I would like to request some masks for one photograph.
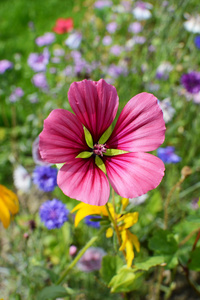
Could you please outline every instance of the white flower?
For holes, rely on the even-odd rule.
[[[170,98],[167,98],[162,101],[158,101],[158,103],[161,108],[163,112],[163,116],[165,123],[167,123],[172,120],[173,117],[176,111],[175,110],[171,105]]]
[[[189,16],[187,21],[185,22],[184,23],[184,28],[189,32],[196,33],[200,33],[200,15],[195,15],[197,16]]]
[[[78,32],[75,32],[71,33],[65,42],[65,46],[66,45],[71,49],[75,49],[79,48],[80,45],[82,40],[82,34]]]
[[[135,206],[137,206],[145,202],[148,197],[148,194],[144,194],[144,195],[139,196],[135,198],[129,198],[129,202]]]
[[[134,8],[132,12],[135,18],[139,21],[146,20],[150,18],[151,18],[151,13],[149,9],[153,8],[151,7],[153,6],[149,3],[146,3],[141,1],[137,3],[135,8]]]
[[[19,165],[14,171],[13,176],[14,180],[14,184],[17,189],[21,191],[26,193],[30,190],[31,184],[31,177],[30,175],[25,168],[21,165]]]

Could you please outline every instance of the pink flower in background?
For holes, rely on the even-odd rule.
[[[0,74],[2,74],[7,70],[12,68],[13,67],[13,63],[5,59],[1,60],[0,61]]]
[[[74,26],[73,21],[73,19],[71,18],[61,18],[57,19],[55,27],[54,26],[53,31],[57,33],[58,34],[63,34],[68,32],[72,30]]]
[[[44,35],[37,38],[36,39],[35,41],[37,45],[41,47],[43,46],[52,44],[55,40],[55,34],[50,32],[45,33]]]
[[[147,93],[142,93],[135,96],[126,104],[119,117],[112,133],[110,136],[102,136],[111,125],[116,115],[119,103],[118,96],[115,87],[107,83],[102,79],[97,82],[85,80],[71,84],[68,94],[69,102],[73,110],[74,114],[64,109],[57,109],[53,110],[44,122],[44,128],[40,136],[40,153],[43,159],[51,164],[64,163],[58,173],[57,184],[65,194],[70,197],[93,205],[103,205],[109,200],[110,190],[109,182],[116,192],[121,196],[127,198],[134,198],[146,193],[150,190],[158,186],[164,174],[164,163],[157,157],[145,152],[157,149],[164,142],[165,126],[162,111],[157,102],[157,98],[151,94]],[[83,125],[91,133],[90,142],[86,141]],[[82,152],[87,153],[87,158],[80,158]]]

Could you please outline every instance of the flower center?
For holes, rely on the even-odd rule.
[[[94,144],[93,149],[93,153],[96,155],[103,157],[103,153],[105,153],[107,149],[106,146],[106,144],[100,144],[96,143],[98,144]]]

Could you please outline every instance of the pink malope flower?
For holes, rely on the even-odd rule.
[[[157,99],[154,95],[147,93],[141,93],[132,98],[125,106],[120,115],[110,136],[107,134],[112,123],[116,115],[119,103],[119,99],[115,88],[101,79],[97,82],[85,80],[72,83],[69,89],[68,96],[69,102],[74,114],[64,109],[57,109],[53,110],[44,122],[44,128],[40,135],[40,152],[43,159],[51,164],[64,163],[58,173],[57,182],[63,193],[70,197],[92,205],[105,205],[109,198],[110,192],[109,182],[117,194],[126,198],[134,198],[140,196],[157,187],[161,181],[164,174],[164,164],[159,158],[145,151],[152,151],[159,147],[163,142],[165,137],[165,126],[162,111],[158,104]],[[90,143],[88,140],[88,130],[89,131]]]

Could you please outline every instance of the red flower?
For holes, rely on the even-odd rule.
[[[71,31],[73,28],[74,27],[73,20],[72,18],[68,18],[64,19],[65,18],[60,18],[58,19],[57,19],[55,27],[54,26],[53,31],[59,34],[61,34]]]

